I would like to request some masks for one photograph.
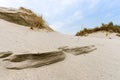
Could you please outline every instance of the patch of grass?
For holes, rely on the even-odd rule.
[[[29,23],[30,20],[30,25],[34,30],[34,28],[38,28],[39,29],[44,28],[45,21],[44,20],[42,17],[43,16],[39,16],[32,11],[23,7],[21,7],[18,9],[24,12],[23,18]]]
[[[94,29],[90,29],[84,28],[84,30],[80,30],[82,31],[76,33],[76,36],[85,36],[92,33],[100,31],[106,31],[111,33],[115,32],[113,33],[120,33],[120,26],[119,25],[115,25],[111,22],[107,24],[102,24],[102,26],[93,28]]]

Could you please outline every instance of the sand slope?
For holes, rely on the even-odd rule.
[[[117,34],[118,33],[113,33],[107,32],[103,31],[105,32],[102,31],[98,31],[100,32],[97,32],[89,34],[88,35],[87,37],[93,37],[98,38],[111,39],[120,39],[120,37],[116,36]]]
[[[119,38],[109,39],[104,38],[88,37],[78,37],[66,35],[55,32],[48,33],[48,32],[41,30],[43,31],[33,31],[28,28],[14,24],[1,20],[0,21],[0,51],[2,52],[7,51],[11,51],[14,53],[20,54],[23,53],[34,53],[38,52],[42,53],[43,52],[56,51],[60,47],[68,46],[69,48],[82,47],[82,46],[95,45],[97,49],[97,50],[94,51],[87,54],[83,54],[75,56],[75,55],[67,53],[66,51],[65,55],[66,53],[66,58],[64,61],[53,64],[47,66],[43,66],[38,68],[34,68],[18,70],[13,70],[7,69],[4,67],[10,64],[8,64],[3,62],[3,59],[0,59],[0,80],[119,80],[120,78],[120,52],[119,54],[120,48],[120,40]]]

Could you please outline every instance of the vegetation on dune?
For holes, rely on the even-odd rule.
[[[98,27],[97,27],[90,29],[85,28],[79,32],[76,33],[76,36],[85,36],[92,33],[100,31],[104,31],[112,33],[114,32],[115,33],[119,33],[120,35],[120,26],[118,25],[114,25],[113,22],[111,22],[107,24],[102,24],[102,26]]]
[[[39,16],[30,10],[28,9],[23,8],[25,7],[20,7],[19,10],[23,11],[25,13],[23,17],[26,21],[30,21],[30,26],[33,28],[38,28],[39,29],[44,28],[45,21],[44,20],[42,17],[43,16]],[[33,19],[32,23],[31,20],[31,19]]]
[[[36,14],[32,11],[23,7],[21,7],[17,10],[13,10],[9,9],[5,10],[7,11],[3,10],[5,11],[0,11],[0,18],[8,21],[14,23],[21,25],[27,26],[31,28],[32,29],[36,28],[37,29],[45,29],[49,31],[53,31],[46,23],[42,16],[40,16]]]

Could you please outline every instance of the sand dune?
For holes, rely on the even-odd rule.
[[[101,38],[106,39],[120,39],[120,37],[117,36],[117,33],[112,33],[99,31],[99,32],[92,33],[87,36],[88,37],[90,37]],[[106,35],[107,33],[107,37]]]
[[[0,20],[0,48],[0,52],[3,52],[12,51],[13,54],[7,54],[7,56],[2,54],[0,54],[1,58],[0,59],[0,80],[119,80],[120,78],[120,52],[119,54],[120,48],[120,40],[117,36],[116,38],[112,37],[111,36],[112,39],[107,38],[103,37],[97,37],[95,35],[91,36],[83,37],[78,37],[69,35],[61,34],[57,32],[48,32],[44,30],[34,31],[29,29],[29,28],[11,23],[8,22],[3,20]],[[35,54],[38,53],[44,53],[49,52],[58,51],[58,47],[60,52],[60,53],[56,54],[52,55],[51,57],[47,57],[51,55],[39,54]],[[39,67],[38,66],[39,63],[39,66],[45,62],[45,65],[49,63],[50,62],[54,62],[55,59],[55,62],[60,60],[60,62],[50,65]],[[84,54],[76,56],[72,54],[80,54],[84,52],[89,52],[89,54]],[[45,58],[41,57],[41,55],[45,55],[46,57]],[[101,33],[97,34],[98,36],[102,36]],[[62,49],[65,54],[61,53],[61,52]],[[16,69],[22,69],[20,70],[14,70]],[[36,55],[40,57],[38,57],[34,56]],[[33,68],[37,66],[37,68]],[[90,46],[93,45],[95,46]],[[5,60],[7,61],[2,61]],[[8,68],[10,69],[5,69]]]

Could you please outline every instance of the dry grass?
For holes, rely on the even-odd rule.
[[[33,27],[32,28],[32,29],[37,28],[37,29],[46,28],[44,26],[45,22],[43,18],[41,17],[43,16],[39,16],[32,11],[23,7],[21,7],[18,9],[24,12],[24,15],[22,16],[25,20],[27,22],[31,24],[29,26]]]
[[[116,25],[115,25],[111,22],[108,24],[102,24],[102,26],[101,27],[97,27],[92,29],[83,28],[85,29],[81,31],[76,33],[76,36],[87,36],[89,34],[100,31],[106,31],[111,33],[115,32],[113,33],[120,33],[120,26]]]

